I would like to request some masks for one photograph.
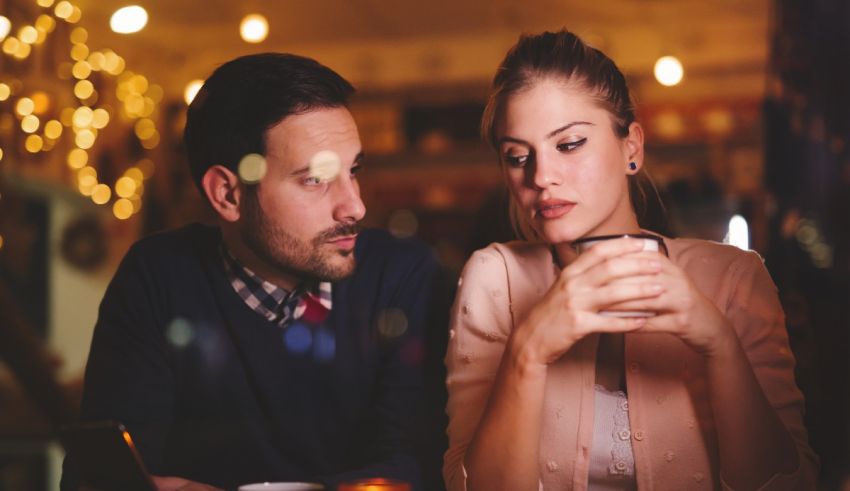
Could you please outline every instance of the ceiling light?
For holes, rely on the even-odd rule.
[[[146,24],[148,20],[148,15],[145,9],[136,5],[132,5],[121,8],[114,12],[110,20],[110,26],[113,31],[117,33],[126,34],[134,33],[140,31]]]
[[[681,62],[676,58],[672,56],[663,56],[656,61],[654,68],[654,74],[658,82],[665,86],[672,86],[676,85],[682,80],[684,72]]]
[[[259,14],[252,14],[243,18],[240,25],[240,34],[243,40],[250,43],[260,43],[267,37],[269,28],[268,22],[265,17]]]

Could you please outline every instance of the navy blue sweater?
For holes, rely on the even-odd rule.
[[[179,476],[225,488],[258,481],[321,481],[331,486],[354,477],[381,476],[402,479],[420,488],[421,478],[413,436],[422,422],[422,364],[425,353],[424,326],[437,265],[430,250],[419,242],[397,240],[380,231],[364,231],[359,236],[355,252],[357,263],[354,275],[333,285],[333,307],[323,336],[308,337],[295,353],[283,340],[281,329],[250,309],[228,283],[218,250],[221,239],[218,229],[195,225],[149,237],[134,245],[123,260],[102,301],[86,371],[82,419],[113,419],[125,423],[152,474]],[[63,485],[66,490],[73,479],[72,456],[67,460]]]

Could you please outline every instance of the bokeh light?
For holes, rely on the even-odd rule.
[[[267,37],[269,29],[268,21],[265,17],[259,14],[250,14],[243,18],[240,24],[240,34],[243,40],[250,43],[260,43]]]
[[[286,349],[292,353],[299,354],[306,353],[312,348],[313,342],[313,337],[310,328],[301,322],[296,321],[284,330],[283,334],[284,342]]]
[[[681,82],[684,72],[682,64],[676,57],[670,56],[663,56],[657,60],[654,66],[654,74],[657,81],[664,86],[674,86]]]
[[[7,17],[0,15],[0,41],[6,38],[11,30],[11,21]]]
[[[122,34],[128,34],[137,32],[143,29],[147,23],[148,19],[148,15],[145,9],[137,5],[132,5],[121,8],[114,12],[110,19],[110,27],[114,32]]]
[[[337,153],[330,150],[322,150],[313,155],[309,164],[309,173],[310,177],[316,178],[324,182],[332,181],[338,177],[341,169],[341,160]]]
[[[11,90],[10,86],[4,83],[0,83],[0,101],[4,101],[8,99],[11,94]]]
[[[395,308],[387,308],[380,313],[377,322],[378,331],[385,337],[392,338],[402,335],[408,329],[408,320],[405,314],[401,309]]]
[[[42,150],[44,143],[42,138],[38,135],[32,134],[27,137],[25,141],[25,148],[28,152],[32,153],[36,153]]]
[[[16,107],[16,112],[21,116],[25,116],[33,113],[35,106],[33,100],[27,97],[23,97],[18,100]]]
[[[416,216],[411,210],[405,209],[400,209],[391,213],[388,222],[388,228],[390,233],[397,238],[406,238],[414,236],[418,229],[418,220]]]
[[[57,3],[54,12],[57,18],[66,20],[72,15],[74,10],[74,6],[69,2],[64,0]]]
[[[49,120],[45,125],[44,129],[44,133],[46,137],[54,140],[58,139],[61,135],[63,130],[62,124],[57,120]]]
[[[131,217],[134,211],[134,205],[129,199],[125,198],[119,198],[113,205],[113,215],[117,218],[121,220],[125,220]]]
[[[110,187],[105,184],[101,183],[95,186],[92,192],[92,201],[99,205],[106,204],[110,200],[111,196],[111,191]]]
[[[184,93],[184,99],[187,105],[191,104],[200,89],[203,85],[204,81],[199,79],[196,79],[189,82],[186,86]]]
[[[31,114],[24,117],[21,122],[21,129],[26,133],[33,133],[37,131],[39,127],[40,122],[37,116]]]
[[[170,322],[166,329],[166,339],[174,346],[180,348],[184,348],[190,344],[194,338],[194,329],[191,323],[187,320],[183,318],[177,317]]]
[[[81,169],[87,165],[88,159],[88,155],[86,151],[79,148],[75,148],[69,152],[67,159],[68,166],[74,169]]]
[[[247,184],[253,184],[259,182],[265,175],[267,171],[267,166],[266,159],[261,155],[252,153],[245,156],[240,160],[238,167],[238,174],[241,180]]]

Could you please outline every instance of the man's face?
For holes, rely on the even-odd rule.
[[[245,190],[240,227],[240,235],[245,244],[259,260],[264,270],[256,273],[269,278],[284,276],[293,277],[296,281],[309,280],[335,281],[352,274],[355,264],[353,252],[357,234],[356,223],[366,214],[355,175],[359,168],[362,155],[359,134],[350,112],[345,107],[317,109],[284,118],[265,134],[267,173],[255,188]],[[324,180],[310,174],[310,163],[315,154],[324,150],[334,152],[340,159],[339,173],[332,180]]]

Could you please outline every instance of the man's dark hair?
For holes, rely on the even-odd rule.
[[[203,194],[200,183],[207,169],[215,165],[222,165],[236,172],[239,161],[248,153],[265,154],[265,132],[287,116],[300,114],[316,109],[346,106],[354,89],[352,85],[334,71],[312,59],[285,53],[264,53],[239,57],[218,67],[206,81],[188,108],[184,137],[192,178]]]

